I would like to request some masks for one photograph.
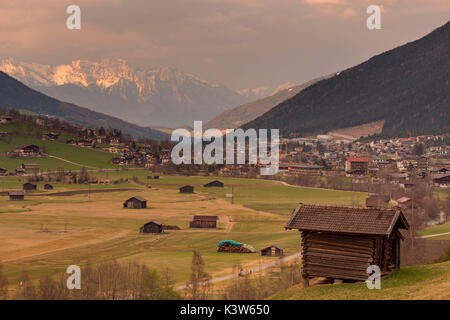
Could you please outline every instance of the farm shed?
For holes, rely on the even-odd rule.
[[[135,196],[125,201],[123,205],[124,208],[129,208],[140,209],[147,208],[147,200],[140,196]]]
[[[204,216],[196,215],[190,223],[190,228],[216,228],[217,226],[218,216]]]
[[[283,253],[284,247],[282,247],[278,245],[272,245],[270,246],[265,248],[261,250],[261,256],[283,256]]]
[[[45,184],[44,187],[45,190],[53,190],[53,186],[50,184]]]
[[[152,233],[156,234],[164,232],[163,231],[163,224],[160,222],[156,220],[151,221],[143,225],[140,229],[140,233]]]
[[[371,208],[387,208],[389,205],[390,200],[390,196],[388,195],[371,195],[366,198],[366,207]]]
[[[185,185],[187,186],[180,187],[180,193],[193,193],[194,191],[194,187],[189,185]]]
[[[386,209],[339,207],[300,204],[287,224],[285,229],[296,229],[300,231],[302,236],[302,257],[303,269],[302,274],[306,287],[309,283],[309,279],[315,277],[325,277],[331,279],[343,279],[364,281],[368,278],[367,269],[370,265],[378,265],[383,275],[400,268],[400,243],[403,238],[400,229],[409,230],[409,225],[401,210]]]
[[[9,198],[9,200],[15,201],[19,201],[24,200],[24,192],[20,190],[18,191],[10,191],[8,192]]]
[[[6,175],[7,171],[8,170],[4,168],[0,168],[0,175]]]
[[[218,180],[214,180],[214,181],[208,183],[203,186],[205,187],[224,187],[224,183]]]
[[[35,190],[37,189],[37,185],[29,182],[25,183],[23,185],[23,190],[27,190],[27,191],[31,190]]]
[[[218,252],[239,253],[255,253],[256,251],[252,246],[234,241],[232,240],[225,240],[218,243]]]

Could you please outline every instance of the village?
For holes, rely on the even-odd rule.
[[[433,262],[449,245],[447,240],[436,241],[414,238],[423,230],[446,225],[450,219],[447,193],[450,185],[450,135],[422,136],[405,138],[344,140],[322,135],[312,138],[281,139],[279,171],[275,176],[259,176],[260,164],[228,165],[174,165],[169,157],[174,143],[133,138],[114,129],[87,129],[67,124],[54,117],[22,115],[14,112],[0,117],[1,126],[27,122],[34,129],[29,132],[4,131],[0,134],[2,141],[12,147],[2,156],[15,161],[21,166],[0,169],[6,212],[20,210],[18,204],[45,218],[47,209],[57,216],[59,211],[51,206],[55,199],[72,202],[76,213],[99,211],[88,216],[103,220],[107,210],[118,222],[124,219],[133,219],[133,226],[126,231],[126,239],[146,243],[145,237],[135,239],[136,235],[158,237],[150,241],[164,241],[166,236],[174,241],[185,234],[195,235],[195,239],[214,234],[214,241],[205,241],[202,250],[210,262],[217,258],[216,254],[237,254],[236,258],[220,258],[221,268],[209,270],[217,278],[223,275],[223,268],[246,262],[236,270],[238,277],[247,277],[253,272],[262,273],[256,263],[277,266],[271,262],[262,262],[263,257],[291,261],[301,256],[303,269],[301,276],[303,287],[327,283],[362,281],[367,278],[366,268],[373,264],[378,265],[384,277],[404,265]],[[48,149],[53,143],[108,154],[108,170],[82,167],[77,170],[60,168],[50,170],[37,162],[53,157]],[[65,237],[72,237],[66,218],[64,232],[46,219],[38,231]],[[35,143],[15,145],[11,143],[20,134],[32,135]],[[184,272],[176,266],[177,284],[184,282]],[[180,202],[189,205],[190,209],[170,204]],[[39,203],[35,208],[28,208],[28,201]],[[254,238],[252,230],[262,232],[261,237]],[[15,261],[14,255],[7,250],[5,254]],[[250,216],[258,223],[254,225],[248,220]],[[154,257],[154,252],[141,253]],[[196,240],[189,245],[197,247]],[[301,235],[288,230],[301,231]],[[101,209],[93,207],[98,202]],[[144,261],[152,264],[148,257]]]

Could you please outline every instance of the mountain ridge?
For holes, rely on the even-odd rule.
[[[118,117],[143,126],[167,126],[190,125],[195,120],[202,120],[206,121],[230,107],[246,102],[248,98],[222,85],[214,84],[208,82],[188,73],[184,73],[173,67],[135,68],[131,66],[124,59],[103,59],[98,62],[86,60],[75,60],[68,64],[53,66],[34,63],[20,62],[11,58],[0,60],[0,70],[10,75],[34,89],[61,100],[88,107],[92,110]]]
[[[121,130],[136,137],[144,137],[157,140],[167,139],[168,135],[152,129],[140,127],[117,118],[113,117],[82,107],[55,99],[48,96],[27,86],[0,70],[0,108],[7,110],[11,109],[20,110],[25,110],[40,114],[53,115],[61,118],[71,123],[86,127],[109,127]]]
[[[450,131],[450,21],[422,38],[378,55],[356,66],[343,71],[329,79],[320,81],[302,91],[295,96],[281,103],[256,119],[245,124],[242,128],[279,128],[284,136],[298,136],[316,133],[325,133],[331,130],[354,126],[381,120],[385,120],[382,135],[411,135]]]

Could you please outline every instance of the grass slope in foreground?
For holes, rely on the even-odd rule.
[[[280,292],[272,296],[271,299],[276,300],[360,300],[407,299],[450,299],[450,261],[444,263],[406,267],[389,275],[381,280],[381,290],[369,290],[364,282],[350,284],[332,285],[319,285],[314,287],[304,288],[300,286],[296,286]]]

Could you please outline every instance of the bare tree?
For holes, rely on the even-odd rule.
[[[205,270],[205,266],[204,261],[199,251],[193,250],[193,256],[191,266],[191,274],[189,282],[186,287],[186,295],[188,299],[195,300],[206,300],[210,292],[211,287],[209,282],[210,276]]]

